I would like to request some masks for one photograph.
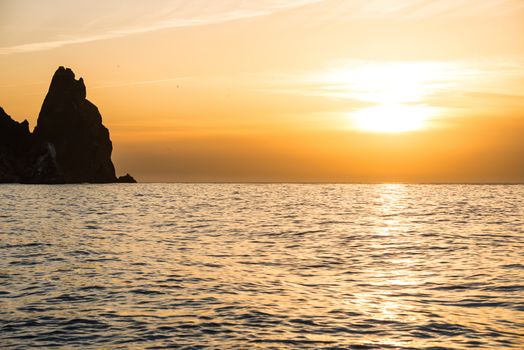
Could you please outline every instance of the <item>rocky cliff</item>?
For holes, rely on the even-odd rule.
[[[27,121],[20,123],[13,120],[0,108],[0,182],[39,183],[93,183],[136,182],[128,175],[116,179],[115,169],[111,160],[112,145],[108,130],[102,123],[102,118],[96,106],[86,99],[86,88],[82,78],[76,80],[73,71],[60,66],[53,76],[49,90],[42,106],[34,132],[30,133]]]

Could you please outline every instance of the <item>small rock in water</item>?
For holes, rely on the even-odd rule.
[[[126,175],[118,177],[117,182],[120,183],[137,183],[137,182],[130,174],[126,174]]]

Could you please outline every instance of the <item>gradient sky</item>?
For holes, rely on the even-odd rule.
[[[104,123],[110,130],[114,148],[113,158],[118,173],[128,171],[141,181],[267,181],[340,182],[524,182],[524,2],[520,0],[272,0],[243,1],[235,0],[150,1],[128,0],[96,1],[60,0],[4,0],[0,2],[0,105],[16,120],[28,119],[33,128],[54,70],[60,65],[69,67],[86,82],[88,98],[100,108]]]

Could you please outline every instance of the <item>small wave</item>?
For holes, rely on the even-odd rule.
[[[129,290],[129,293],[145,295],[162,295],[166,293],[157,290],[143,289],[131,289],[133,290]]]
[[[511,292],[519,292],[524,291],[524,285],[502,285],[500,286],[493,286],[485,288],[484,290],[489,291]]]
[[[34,243],[18,244],[12,244],[0,245],[0,249],[4,249],[23,248],[33,248],[40,247],[51,246],[50,244],[38,242],[32,242]]]
[[[502,268],[509,269],[524,269],[524,264],[520,264],[517,263],[513,264],[501,265]]]

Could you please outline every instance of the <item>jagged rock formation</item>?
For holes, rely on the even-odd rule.
[[[76,80],[73,72],[70,68],[59,67],[52,79],[50,87],[40,112],[34,133],[30,134],[27,121],[20,123],[13,120],[0,108],[0,182],[41,183],[91,183],[136,182],[129,174],[117,179],[111,158],[112,146],[108,129],[103,126],[101,116],[96,106],[86,99],[86,89],[82,78]]]
[[[101,116],[96,106],[86,99],[86,89],[82,78],[75,80],[75,76],[72,70],[60,67],[53,76],[49,90],[42,107],[34,133],[37,138],[43,141],[51,143],[54,147],[56,152],[56,159],[65,182],[70,183],[86,182],[93,183],[108,183],[116,181],[115,170],[111,160],[112,144],[109,137],[109,130],[103,126]]]
[[[14,121],[0,106],[0,183],[64,183],[63,177],[59,172],[53,148],[51,144],[40,142],[29,130],[29,126],[27,121],[20,123]]]
[[[21,180],[17,175],[21,172],[25,162],[19,159],[27,152],[26,147],[29,144],[30,134],[27,121],[19,123],[11,119],[1,107],[0,110],[0,182],[17,182]]]

